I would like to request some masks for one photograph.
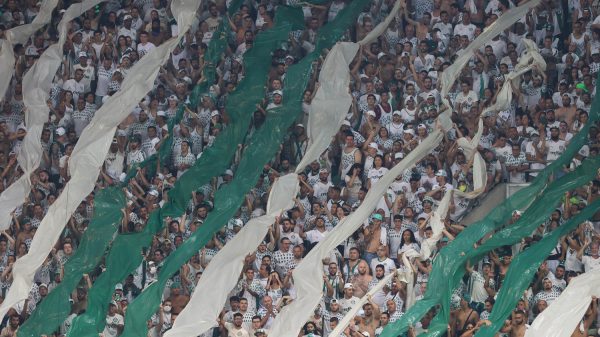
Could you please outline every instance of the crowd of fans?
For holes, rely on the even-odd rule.
[[[435,118],[445,109],[451,110],[454,127],[435,150],[395,180],[367,222],[323,261],[323,299],[298,336],[327,336],[351,307],[385,276],[399,268],[415,268],[414,290],[418,300],[426,292],[432,259],[469,224],[462,220],[478,202],[454,196],[445,223],[444,235],[430,258],[405,267],[400,256],[409,249],[419,251],[421,242],[432,234],[429,219],[445,192],[473,190],[472,160],[456,144],[457,137],[474,137],[480,116],[483,120],[483,134],[478,149],[487,163],[487,192],[501,182],[525,184],[563,153],[571,138],[587,125],[600,65],[600,10],[597,0],[544,0],[524,17],[476,52],[449,92],[450,107],[442,106],[438,79],[460,51],[516,3],[506,0],[402,0],[400,12],[376,42],[361,48],[350,69],[353,103],[343,126],[324,154],[301,173],[295,207],[278,218],[255,253],[246,257],[244,270],[214,328],[200,336],[266,336],[280,309],[296,298],[292,273],[305,254],[360,205],[369,189],[393,166],[415,149],[435,126]],[[118,127],[94,191],[120,184],[130,168],[158,151],[167,137],[173,137],[171,156],[153,176],[141,168],[124,189],[127,198],[119,233],[141,232],[151,211],[162,206],[167,192],[229,123],[227,97],[245,77],[244,55],[258,34],[272,26],[277,5],[302,5],[306,29],[292,32],[287,43],[273,53],[263,101],[256,107],[247,107],[252,119],[249,134],[261,126],[271,110],[286,101],[284,78],[288,67],[313,50],[319,28],[333,21],[350,0],[331,0],[319,5],[293,0],[247,0],[233,16],[225,14],[229,0],[202,1],[195,23],[163,67],[153,89]],[[109,0],[71,22],[60,71],[56,74],[48,103],[50,118],[42,134],[43,158],[39,169],[31,176],[32,190],[24,204],[14,212],[12,224],[0,237],[0,283],[2,299],[11,287],[13,263],[27,253],[40,222],[69,179],[69,158],[80,135],[106,99],[117,91],[135,63],[179,31],[167,0]],[[279,153],[267,166],[235,216],[168,282],[159,311],[148,322],[149,336],[158,337],[171,328],[212,258],[252,218],[264,214],[270,187],[278,176],[293,172],[308,147],[307,124],[310,106],[318,85],[315,75],[304,95],[302,108]],[[600,196],[600,172],[594,181],[566,194],[550,217],[518,245],[494,251],[473,266],[467,266],[461,287],[454,291],[452,315],[447,334],[453,337],[471,336],[487,321],[513,256],[535,242]],[[573,276],[600,268],[600,212],[563,238],[540,268],[534,280],[498,335],[523,337],[528,324],[559,296]],[[122,333],[128,304],[156,279],[164,259],[195,231],[200,229],[212,209],[215,190],[232,180],[245,147],[241,144],[230,169],[192,194],[188,209],[180,218],[167,218],[135,273],[116,286],[102,336],[115,337]],[[56,25],[71,1],[61,0],[49,24],[33,35],[25,45],[15,45],[15,73],[0,109],[0,192],[23,175],[16,157],[28,128],[24,124],[23,77],[47,47],[58,41]],[[94,212],[94,193],[81,202],[51,254],[37,272],[29,298],[12,308],[2,322],[0,337],[16,336],[16,330],[63,277],[64,265],[75,252]],[[373,337],[405,313],[407,281],[395,278],[371,297],[343,333],[349,337]],[[507,74],[513,70],[525,48],[524,39],[534,40],[547,65],[522,74],[519,86],[514,86],[510,109],[482,115],[483,110],[494,103]],[[36,0],[5,0],[0,9],[1,31],[33,21],[42,4]],[[346,34],[349,40],[360,40],[387,16],[396,1],[372,0]],[[207,47],[220,23],[231,27],[227,49],[217,67],[217,78],[202,78]],[[54,335],[65,336],[74,318],[86,310],[88,291],[102,270],[102,265],[83,279],[71,297],[71,314]],[[586,143],[563,173],[573,169],[600,150],[599,124],[591,125]],[[572,336],[597,336],[600,325],[595,298]],[[189,105],[193,87],[204,80],[214,82],[195,109]],[[434,309],[407,333],[410,337],[426,330],[435,313]],[[187,105],[182,121],[171,131],[166,127],[181,105]],[[522,214],[516,209],[508,226]]]

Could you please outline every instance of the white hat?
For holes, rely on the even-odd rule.
[[[372,142],[367,146],[370,148],[378,149],[378,144],[374,142]]]
[[[43,283],[41,283],[38,287],[38,288],[45,287],[47,289],[48,288],[47,284]]]
[[[401,116],[401,112],[398,110],[394,110],[396,111],[393,111],[392,115],[396,115]]]
[[[372,110],[370,110],[365,113],[368,115],[370,115],[374,117],[376,116],[376,113]]]
[[[384,52],[380,52],[377,56],[378,60],[382,58],[382,57],[386,55]]]
[[[351,126],[351,124],[348,120],[344,120],[342,124],[342,125]]]
[[[416,192],[416,194],[422,193],[426,193],[426,189],[423,187],[419,187]]]
[[[435,175],[436,176],[447,177],[447,174],[445,170],[441,169],[437,171]]]
[[[159,195],[158,191],[153,189],[149,191],[148,194],[154,196],[154,197],[158,197]]]
[[[211,118],[216,116],[220,116],[220,114],[217,110],[213,110],[215,111],[212,111],[210,116]]]
[[[344,288],[345,289],[353,289],[353,284],[351,283],[345,283]]]
[[[58,136],[62,136],[66,134],[66,130],[62,127],[60,127],[55,130],[55,131]]]
[[[278,95],[283,96],[283,94],[281,90],[275,90],[274,92],[273,90],[273,95]]]
[[[224,174],[224,175],[228,175],[233,176],[233,174],[232,170],[228,169],[227,169]]]
[[[240,219],[235,219],[233,225],[234,226],[242,227],[243,225],[243,221]]]
[[[414,134],[415,134],[413,129],[408,128],[408,129],[403,130],[403,134],[404,133],[410,134],[414,136]]]
[[[403,159],[404,157],[404,153],[402,152],[397,152],[396,154],[395,152],[394,158],[397,159]]]
[[[421,124],[418,125],[418,128],[425,128],[426,129],[427,128],[426,125],[421,123]]]
[[[412,95],[408,95],[406,98],[405,96],[404,103],[406,103],[411,100],[415,101],[414,100],[414,97]]]
[[[295,127],[299,127],[304,128],[306,127],[302,124],[300,123],[295,125],[297,126]]]
[[[167,115],[165,111],[163,111],[161,110],[157,112],[157,116],[165,117]]]
[[[124,16],[123,21],[132,19],[132,16],[128,14]]]
[[[82,51],[80,53],[79,51],[78,57],[85,57],[87,58],[88,56],[86,52]]]
[[[369,332],[365,331],[363,331],[359,333],[365,337],[371,337]]]
[[[169,100],[179,101],[178,97],[176,95],[172,95],[168,97],[168,101]]]

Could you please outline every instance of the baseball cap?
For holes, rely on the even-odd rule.
[[[396,115],[401,116],[401,112],[398,110],[394,110],[396,111],[393,111],[392,115]]]
[[[349,126],[350,128],[351,124],[348,120],[344,120],[342,124],[342,125]]]
[[[123,21],[127,20],[131,20],[132,18],[132,16],[130,15],[125,15],[123,19]]]
[[[372,218],[373,219],[375,219],[381,221],[383,220],[383,217],[381,216],[382,215],[377,213],[373,215]]]
[[[273,95],[278,95],[283,96],[283,94],[281,90],[275,90],[274,92],[273,90]]]
[[[351,283],[347,283],[344,285],[344,289],[353,289],[353,284]]]
[[[372,110],[370,110],[365,113],[368,115],[370,115],[375,117],[376,115],[376,113]]]
[[[410,96],[407,96],[404,100],[405,103],[411,100],[415,101],[414,100],[414,97],[412,95],[408,95]]]
[[[88,55],[87,54],[87,53],[82,51],[83,52],[79,52],[78,56],[81,57],[86,57],[86,59]]]
[[[373,142],[372,142],[367,146],[370,148],[378,149],[378,147],[377,143]]]
[[[445,170],[441,169],[437,171],[435,175],[435,176],[446,177],[447,177],[447,174]]]
[[[228,169],[227,169],[224,174],[224,175],[228,175],[233,176],[233,174],[232,170]]]
[[[158,111],[157,114],[157,116],[165,117],[166,116],[166,112],[161,110],[162,111]]]
[[[62,136],[66,134],[66,130],[62,127],[60,127],[55,130],[55,131],[58,136]]]

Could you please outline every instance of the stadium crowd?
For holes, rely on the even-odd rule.
[[[563,153],[570,140],[588,121],[600,64],[600,10],[597,0],[542,0],[540,5],[475,53],[449,93],[454,127],[435,150],[395,180],[367,222],[323,261],[323,299],[298,336],[327,336],[351,307],[385,276],[399,268],[415,268],[415,298],[423,297],[435,255],[467,226],[462,219],[499,183],[526,184]],[[438,80],[459,52],[516,3],[510,0],[404,0],[397,16],[376,42],[361,48],[350,69],[353,104],[343,125],[325,153],[299,176],[300,191],[294,208],[280,216],[254,254],[246,257],[244,270],[214,328],[200,336],[265,337],[280,309],[296,298],[292,272],[305,255],[360,204],[371,187],[433,131],[435,119],[443,111]],[[94,192],[122,182],[130,167],[156,153],[170,136],[173,140],[170,159],[151,177],[147,168],[140,169],[124,190],[127,198],[119,233],[133,233],[145,227],[150,211],[162,206],[167,192],[229,123],[226,99],[244,77],[244,53],[251,48],[255,37],[272,26],[277,5],[302,6],[306,29],[292,32],[287,43],[273,53],[263,101],[256,107],[247,108],[253,119],[248,133],[260,128],[270,110],[286,101],[285,71],[314,48],[318,29],[330,22],[352,0],[331,0],[318,4],[287,0],[247,0],[233,16],[225,14],[229,0],[202,1],[195,24],[162,68],[153,89],[118,127]],[[39,169],[31,176],[32,190],[24,204],[14,212],[11,226],[0,237],[0,283],[2,299],[11,287],[13,262],[27,253],[38,226],[70,177],[68,160],[80,135],[104,101],[118,90],[134,64],[179,31],[167,0],[108,0],[71,22],[63,60],[49,95],[50,118],[42,134],[43,158]],[[302,110],[275,158],[271,161],[235,216],[173,278],[165,290],[161,307],[148,323],[150,337],[158,337],[171,328],[212,258],[250,219],[264,214],[270,189],[277,176],[293,172],[308,147],[307,124],[311,102],[319,85],[315,75],[304,95]],[[487,321],[513,256],[535,242],[600,196],[600,173],[592,183],[568,192],[548,219],[520,244],[493,252],[467,270],[460,287],[454,291],[452,314],[447,336],[470,337]],[[559,296],[573,276],[600,268],[600,212],[562,239],[538,271],[534,281],[500,331],[499,336],[523,337],[528,324]],[[102,336],[115,337],[122,333],[128,304],[155,280],[165,258],[202,226],[212,209],[215,190],[231,181],[245,148],[242,144],[229,170],[192,194],[187,213],[179,218],[166,218],[163,231],[155,236],[139,269],[115,287]],[[49,24],[34,34],[26,44],[15,45],[15,74],[0,107],[0,192],[24,174],[16,158],[25,134],[22,79],[46,48],[58,40],[56,25],[71,1],[61,0]],[[37,272],[29,298],[12,308],[2,322],[0,337],[16,336],[16,330],[63,278],[63,267],[76,250],[94,212],[94,193],[81,202],[51,254]],[[479,118],[483,118],[483,133],[478,149],[487,164],[487,186],[483,196],[476,200],[452,197],[443,237],[430,258],[404,267],[400,256],[410,248],[420,251],[420,242],[431,235],[430,216],[446,191],[473,191],[473,163],[456,143],[457,137],[474,137]],[[396,278],[369,299],[344,332],[347,337],[374,337],[405,313],[407,281]],[[203,79],[204,54],[220,23],[231,26],[227,49],[217,67],[217,78],[196,109],[187,108],[181,122],[169,134],[167,124],[182,104],[188,105],[193,87]],[[494,103],[507,74],[511,72],[525,49],[524,38],[535,42],[548,67],[523,73],[509,110],[482,115],[483,110]],[[4,0],[0,9],[0,31],[31,22],[42,4],[36,0]],[[359,41],[386,17],[396,1],[373,0],[346,35],[349,40]],[[86,310],[88,291],[102,270],[102,265],[83,279],[71,297],[71,314],[53,335],[65,336],[74,318]],[[597,156],[600,146],[599,124],[591,126],[587,141],[564,172],[575,169],[586,157]],[[600,321],[595,298],[573,336],[599,336]],[[413,337],[427,329],[435,311],[430,312],[406,334]],[[515,209],[511,224],[522,214]]]

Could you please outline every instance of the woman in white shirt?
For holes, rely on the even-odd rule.
[[[369,170],[368,175],[368,180],[367,184],[369,189],[383,177],[389,170],[385,167],[383,166],[384,162],[383,156],[379,155],[375,155],[373,163],[373,167]]]

